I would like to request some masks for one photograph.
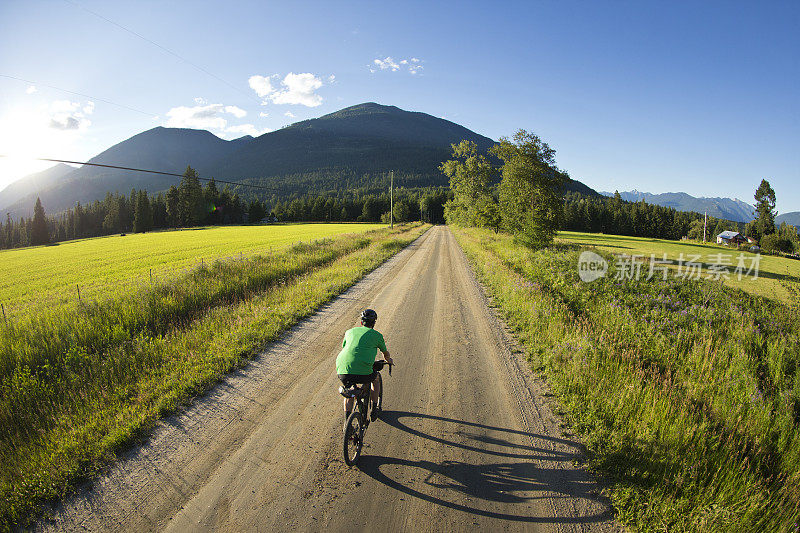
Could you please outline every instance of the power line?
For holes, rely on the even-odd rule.
[[[242,90],[238,87],[232,84],[204,68],[173,51],[150,39],[102,15],[71,0],[64,0],[64,1],[89,13],[139,38],[188,64],[220,82],[261,104],[260,100],[254,97],[249,93]]]
[[[105,99],[65,89],[58,87],[37,82],[5,74],[0,74],[0,77],[6,78],[26,83],[31,85],[44,87],[83,97],[102,102],[152,117],[157,116],[155,113],[151,113],[122,104]]]
[[[31,158],[34,160],[39,161],[82,165],[133,171],[140,172],[179,177],[184,177],[183,174],[137,168],[85,162],[46,158]],[[239,182],[228,181],[211,178],[196,177],[200,181],[213,181],[217,183],[221,183],[239,186],[255,188],[272,191],[278,191],[279,189],[275,188]],[[6,155],[0,155],[0,157],[10,157]]]

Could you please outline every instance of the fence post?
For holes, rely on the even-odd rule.
[[[151,285],[152,283],[152,268],[150,268],[149,270],[150,280]]]
[[[1,302],[0,304],[0,309],[2,309],[3,319],[7,326],[8,322],[4,308],[3,304]]]
[[[76,284],[78,300],[82,303],[81,300],[81,298],[79,284]]]

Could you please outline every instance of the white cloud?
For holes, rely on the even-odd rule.
[[[334,84],[336,83],[336,79],[335,75],[331,74],[332,75],[329,75],[327,79],[329,84]]]
[[[295,118],[295,116],[291,111],[287,111],[283,114],[287,117],[291,118]]]
[[[49,128],[63,131],[68,130],[84,130],[91,125],[91,121],[85,116],[92,113],[94,108],[93,102],[88,102],[82,106],[79,102],[74,102],[67,100],[57,100],[50,103],[48,111],[49,119],[48,124]]]
[[[268,77],[257,75],[252,75],[248,80],[249,85],[256,93],[260,97],[265,97],[269,95],[275,91],[271,83],[270,77]]]
[[[391,57],[387,57],[384,59],[377,59],[373,60],[373,64],[377,66],[381,70],[387,70],[396,71],[400,69],[400,65]]]
[[[259,136],[273,130],[266,128],[260,129],[252,124],[230,124],[231,120],[244,118],[248,111],[233,105],[215,104],[205,103],[201,105],[174,107],[167,112],[165,126],[170,127],[201,129],[208,130],[223,138],[232,138],[246,135]],[[268,114],[260,113],[262,117]]]
[[[269,113],[264,112],[260,112],[259,115],[259,117],[264,118],[269,116]]]
[[[247,115],[246,111],[236,106],[225,106],[224,111],[233,115],[237,118],[242,118]]]
[[[193,99],[195,103],[199,105],[203,105],[207,104],[207,102],[204,98],[200,97],[196,97]]]
[[[165,125],[169,127],[203,129],[210,129],[223,130],[227,125],[227,120],[221,115],[225,107],[221,104],[211,104],[209,105],[199,105],[192,107],[181,106],[172,108],[166,114],[168,119]]]
[[[366,67],[373,73],[374,73],[380,70],[387,70],[393,72],[406,69],[411,75],[416,74],[423,69],[420,59],[413,57],[406,59],[395,60],[390,56],[383,59],[374,59],[372,63]]]
[[[241,125],[231,126],[225,129],[225,132],[230,133],[245,135],[250,135],[256,137],[269,132],[273,130],[267,128],[260,130],[251,124],[243,124]]]
[[[38,90],[35,85],[29,85],[26,90],[26,94],[33,94],[37,92],[38,92]]]
[[[51,117],[49,127],[54,129],[61,130],[76,130],[80,128],[80,123],[78,119],[72,116],[63,116],[59,117]]]
[[[304,73],[296,74],[289,72],[281,83],[283,89],[276,92],[270,96],[273,103],[278,104],[297,104],[309,107],[315,107],[321,105],[323,98],[314,92],[323,85],[322,81],[311,73]]]
[[[228,118],[224,115],[230,115],[236,118],[243,118],[248,112],[236,106],[217,104],[205,104],[190,107],[184,106],[175,107],[166,112],[167,119],[165,126],[172,127],[214,130],[220,132],[229,131],[230,128],[234,128],[239,126],[228,126]]]
[[[261,105],[266,105],[268,101],[276,104],[303,105],[309,107],[316,107],[322,104],[323,98],[315,92],[323,85],[323,81],[312,73],[301,73],[297,74],[290,72],[280,82],[280,88],[273,87],[271,79],[277,75],[268,77],[257,75],[251,76],[248,81],[250,86],[260,98],[264,98]],[[330,84],[334,82],[336,76],[330,75],[328,79]]]

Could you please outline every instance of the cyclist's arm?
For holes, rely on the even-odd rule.
[[[378,349],[382,352],[384,359],[385,360],[390,363],[393,363],[393,361],[388,350],[385,350],[381,348]]]

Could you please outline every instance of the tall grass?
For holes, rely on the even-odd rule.
[[[591,466],[613,483],[612,498],[620,520],[635,529],[649,531],[796,531],[800,513],[800,388],[800,316],[789,306],[709,282],[675,280],[615,280],[613,265],[608,277],[591,283],[580,282],[577,270],[579,246],[562,246],[533,252],[514,244],[510,237],[465,228],[456,232],[458,240],[526,348],[533,366],[545,372],[591,452]]]
[[[161,416],[209,385],[300,318],[306,316],[417,237],[425,227],[415,226],[301,244],[266,256],[217,263],[192,271],[185,278],[153,286],[135,294],[59,314],[31,315],[0,331],[0,525],[23,522],[38,501],[62,494],[75,480],[92,475],[105,457]]]

